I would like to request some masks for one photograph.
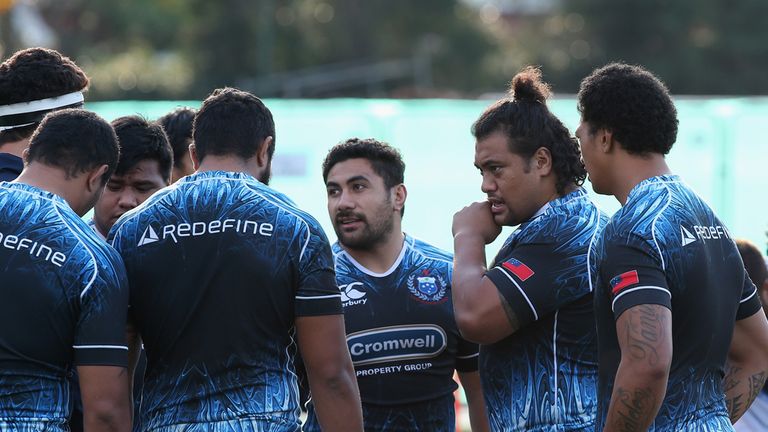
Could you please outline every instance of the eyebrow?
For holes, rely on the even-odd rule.
[[[366,176],[362,175],[358,175],[350,178],[343,183],[348,184],[353,183],[359,181],[364,181],[370,183],[370,181]],[[326,183],[326,187],[332,187],[330,186],[338,187],[340,186],[338,182],[330,181]]]

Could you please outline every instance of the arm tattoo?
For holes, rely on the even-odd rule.
[[[741,400],[743,395],[735,395],[733,398],[726,398],[725,402],[729,415],[730,419],[738,418],[737,414],[741,412],[743,404]]]
[[[723,380],[723,386],[724,392],[727,392],[738,386],[741,382],[738,378],[741,367],[731,365],[730,363],[726,363],[725,372]]]
[[[626,326],[626,337],[628,353],[636,360],[645,360],[651,365],[656,365],[659,360],[659,355],[656,348],[663,338],[664,324],[664,319],[653,305],[641,305],[628,311],[631,315]]]
[[[498,294],[503,308],[505,312],[511,327],[513,333],[520,329],[520,324],[519,319],[503,295],[498,290]]]
[[[620,431],[625,432],[643,431],[643,419],[648,416],[648,413],[654,409],[656,405],[656,400],[651,389],[645,388],[635,389],[633,392],[620,387],[616,389],[617,415],[613,425]]]
[[[757,397],[764,385],[766,381],[766,372],[759,372],[749,377],[750,391],[749,400],[750,404]]]

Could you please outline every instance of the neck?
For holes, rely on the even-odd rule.
[[[67,175],[63,170],[47,166],[41,166],[37,163],[33,163],[28,165],[14,182],[23,183],[46,191],[63,198],[76,213],[80,216],[86,213],[88,209],[82,210],[79,198],[81,191],[85,186],[80,184]]]
[[[6,153],[14,155],[20,158],[22,158],[23,151],[29,146],[29,138],[18,141],[11,142],[0,145],[0,153]]]
[[[397,226],[384,242],[378,244],[370,249],[351,249],[342,244],[341,245],[343,249],[359,263],[373,272],[378,273],[383,273],[390,269],[399,256],[404,246],[405,235]]]
[[[614,166],[617,174],[614,179],[614,186],[613,194],[622,205],[625,205],[629,194],[633,188],[643,181],[649,178],[672,173],[669,168],[663,155],[655,153],[645,156],[637,156],[622,152],[619,156],[617,162]]]
[[[215,155],[207,155],[201,163],[196,171],[199,172],[222,171],[231,172],[240,172],[248,174],[258,179],[263,171],[264,168],[258,165],[256,157],[248,159],[243,159],[238,157],[227,155],[223,156]]]

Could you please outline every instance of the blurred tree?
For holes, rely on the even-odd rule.
[[[261,0],[257,2],[246,0],[137,0],[126,2],[103,0],[39,0],[39,5],[49,23],[63,36],[60,49],[74,58],[94,77],[90,98],[202,98],[214,87],[246,83],[266,77],[279,78],[284,74],[331,64],[374,65],[381,60],[404,60],[413,62],[413,76],[378,83],[375,87],[350,85],[326,92],[317,89],[314,94],[322,96],[388,94],[398,93],[420,96],[474,92],[479,88],[493,88],[488,85],[498,74],[486,66],[488,56],[496,51],[494,41],[476,18],[476,12],[459,0],[366,0]]]
[[[550,78],[559,91],[576,92],[581,78],[593,69],[610,61],[620,60],[644,65],[661,77],[675,94],[728,94],[739,95],[768,93],[768,76],[764,72],[768,64],[764,40],[768,40],[768,26],[763,25],[768,11],[768,3],[763,0],[742,0],[738,2],[725,2],[713,0],[570,0],[563,3],[562,11],[550,18],[560,22],[554,25],[559,31],[549,33],[548,44],[557,46],[568,56],[555,59],[541,51],[536,59],[548,69]]]

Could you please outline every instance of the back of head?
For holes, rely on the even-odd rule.
[[[578,97],[578,108],[583,121],[588,123],[593,131],[603,128],[611,131],[613,136],[628,153],[638,155],[654,153],[665,155],[670,151],[676,139],[678,124],[677,114],[674,104],[667,88],[659,79],[650,72],[639,66],[616,63],[611,63],[594,71],[581,82]]]
[[[173,161],[172,150],[162,126],[155,123],[151,123],[139,116],[126,116],[115,119],[112,124],[120,144],[120,159],[114,174],[122,175],[144,160],[154,160],[158,162],[161,174],[166,183],[170,183],[170,178]]]
[[[249,159],[255,155],[266,138],[273,137],[267,155],[271,158],[274,152],[275,134],[274,120],[270,111],[259,98],[249,93],[232,88],[221,88],[213,91],[205,100],[195,117],[193,129],[193,139],[198,159],[201,163],[207,155],[226,156],[235,156],[242,159]]]
[[[517,74],[512,80],[508,97],[498,101],[488,108],[472,126],[472,133],[477,140],[481,140],[497,132],[501,132],[507,137],[510,151],[526,159],[531,158],[538,149],[543,147],[549,150],[552,158],[553,170],[557,177],[556,186],[558,193],[562,194],[570,184],[581,185],[587,177],[578,144],[560,120],[549,111],[546,101],[550,94],[549,86],[542,81],[540,70],[529,66]]]
[[[744,264],[745,268],[750,278],[760,291],[762,289],[763,285],[768,278],[768,268],[765,259],[755,244],[745,239],[738,239],[735,241]]]
[[[0,105],[4,106],[58,97],[84,91],[89,86],[89,80],[85,74],[73,61],[54,50],[43,48],[29,48],[16,53],[0,65]],[[52,102],[40,107],[29,107],[33,111],[0,117],[0,126],[5,127],[35,123],[30,125],[11,128],[0,132],[0,144],[17,141],[28,138],[44,115],[51,110],[69,107],[78,107],[82,105],[82,97],[79,97],[79,102],[69,104],[67,100]]]
[[[375,173],[382,178],[386,187],[391,188],[404,182],[405,165],[398,150],[383,142],[371,138],[367,139],[352,138],[338,144],[330,149],[322,165],[323,180],[327,181],[328,174],[335,164],[351,159],[364,159],[369,161]]]
[[[66,109],[50,113],[45,117],[31,138],[26,159],[27,164],[39,163],[61,169],[71,178],[106,164],[108,168],[102,179],[105,184],[116,168],[119,156],[118,139],[111,125],[93,112],[77,109]]]
[[[188,149],[189,145],[192,141],[193,129],[193,123],[195,115],[195,110],[187,107],[179,107],[173,111],[159,118],[156,122],[162,126],[168,138],[168,140],[173,150],[174,167],[180,168],[183,158],[188,158]]]

